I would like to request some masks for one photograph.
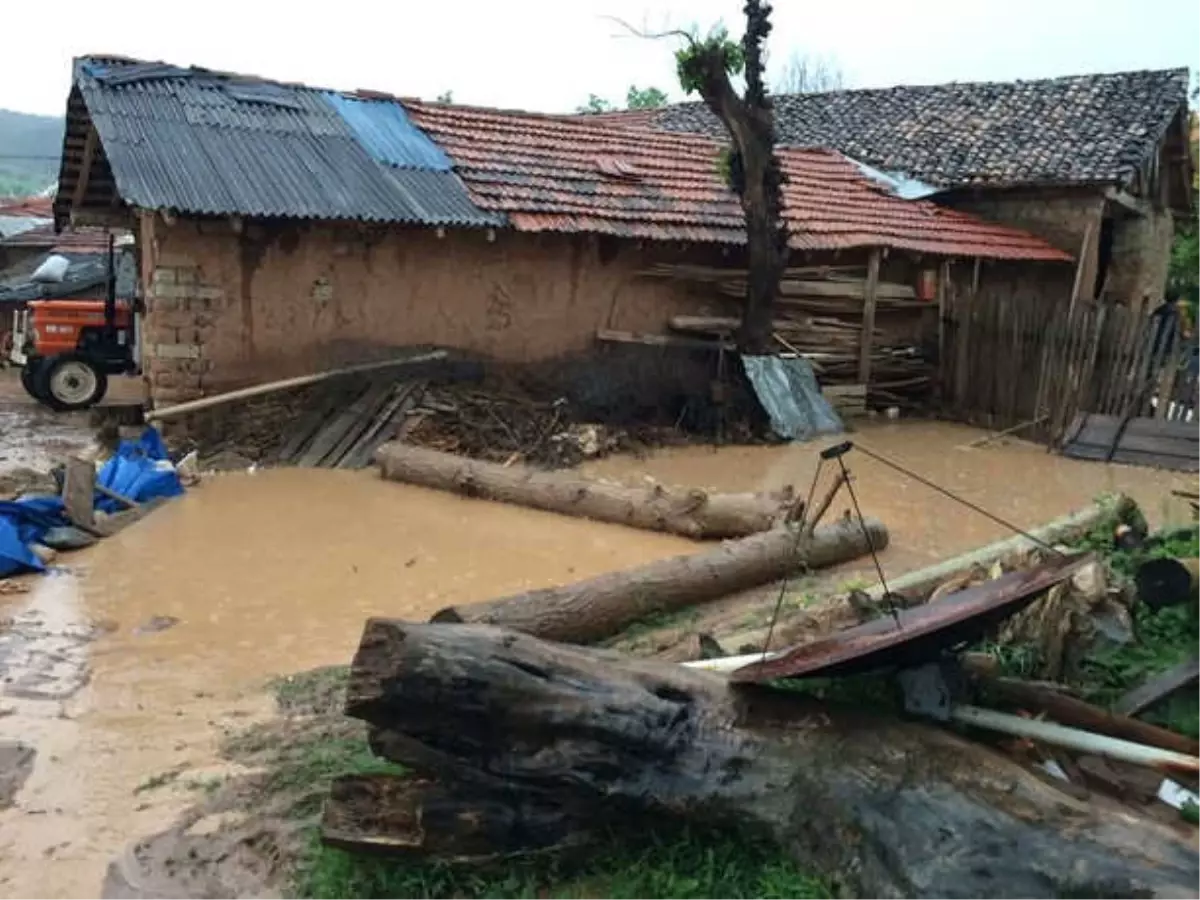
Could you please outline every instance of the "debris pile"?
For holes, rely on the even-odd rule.
[[[658,427],[622,428],[578,421],[569,401],[565,398],[539,399],[512,381],[495,381],[483,385],[449,384],[428,387],[402,432],[405,442],[424,447],[503,464],[522,462],[546,468],[564,468],[617,452],[640,453],[651,447],[687,443],[688,437],[678,430]]]

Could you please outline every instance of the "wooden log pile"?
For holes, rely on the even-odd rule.
[[[773,331],[778,352],[800,354],[812,363],[822,386],[854,384],[857,380],[862,336],[865,285],[862,268],[805,267],[788,269],[781,282]],[[917,299],[912,286],[880,281],[876,303],[876,326],[873,333],[869,398],[873,406],[894,405],[913,407],[922,405],[933,386],[936,369],[909,335],[913,329],[883,326],[909,322],[931,306]],[[713,285],[718,294],[734,299],[745,295],[745,275],[735,270],[692,265],[658,264],[641,272],[648,277],[666,277]],[[675,316],[669,322],[672,331],[717,340],[727,340],[740,322],[735,307],[728,316]]]

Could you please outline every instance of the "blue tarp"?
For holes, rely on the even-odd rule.
[[[823,434],[836,434],[845,430],[841,420],[822,394],[810,363],[802,358],[782,358],[774,356],[742,356],[744,368],[758,399],[770,418],[773,430],[781,437],[790,440],[806,441]]]
[[[97,474],[97,483],[131,500],[141,503],[156,498],[166,498],[180,495],[184,491],[161,437],[153,427],[147,427],[138,441],[122,441],[115,455],[107,461]],[[27,496],[14,501],[0,503],[0,577],[24,571],[43,571],[44,565],[31,549],[31,545],[39,542],[51,528],[69,525],[61,498],[54,496]],[[97,509],[110,513],[119,510],[120,504],[108,498],[101,498],[96,504]]]

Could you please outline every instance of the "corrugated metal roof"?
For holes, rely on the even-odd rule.
[[[385,164],[402,168],[448,171],[452,168],[451,160],[432,140],[412,124],[402,106],[395,102],[376,99],[358,99],[334,92],[323,92],[326,99],[347,124],[358,140],[374,159]]]
[[[457,176],[447,168],[421,164],[418,153],[411,151],[403,171],[373,158],[357,132],[322,91],[169,65],[86,60],[76,62],[76,82],[95,126],[122,199],[134,206],[199,214],[476,226],[501,225],[504,217],[478,209]],[[373,141],[381,156],[398,157],[398,121],[377,111],[368,117],[376,126]]]
[[[0,239],[6,239],[38,228],[52,223],[52,219],[42,218],[26,215],[8,215],[0,214]]]
[[[514,228],[524,231],[587,232],[634,238],[744,244],[744,217],[738,198],[719,176],[718,159],[722,144],[704,136],[636,130],[605,116],[560,117],[404,101],[414,121],[447,151],[480,207],[505,213]],[[883,246],[947,256],[1064,261],[1071,256],[1030,234],[942,208],[927,200],[905,200],[862,172],[855,163],[832,150],[780,149],[780,161],[788,177],[784,188],[785,214],[794,250],[828,250]]]

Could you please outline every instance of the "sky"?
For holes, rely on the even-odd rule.
[[[97,6],[94,0],[55,0],[51,16],[39,3],[9,1],[0,20],[8,39],[0,56],[0,108],[59,116],[64,112],[73,55],[106,53],[201,66],[338,89],[370,88],[404,96],[431,97],[452,90],[455,102],[546,111],[573,111],[593,93],[620,102],[630,84],[661,87],[674,99],[682,99],[673,69],[673,41],[633,38],[612,16],[644,30],[706,28],[722,20],[736,36],[742,31],[741,0],[491,0],[279,2],[256,0],[193,0],[187,3],[129,0]],[[1048,77],[1104,71],[1179,67],[1200,68],[1200,4],[1193,0],[806,0],[777,0],[768,48],[775,68],[795,51],[835,61],[851,87]]]

